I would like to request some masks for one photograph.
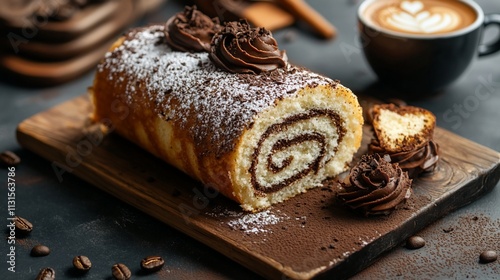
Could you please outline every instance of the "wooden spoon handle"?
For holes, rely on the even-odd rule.
[[[322,37],[328,39],[333,38],[336,34],[336,28],[321,15],[317,11],[310,7],[307,3],[302,0],[277,0],[277,2],[294,14],[297,18],[303,20],[308,24]]]

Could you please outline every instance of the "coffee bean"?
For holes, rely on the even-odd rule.
[[[496,251],[489,250],[481,253],[479,257],[481,263],[490,263],[496,261],[498,257],[498,255]]]
[[[31,256],[38,257],[42,256],[46,256],[50,254],[50,250],[47,246],[43,245],[37,245],[33,247],[31,251]]]
[[[407,240],[406,244],[406,247],[409,249],[417,249],[421,248],[425,245],[425,241],[422,237],[418,236],[412,236]]]
[[[17,216],[15,216],[15,227],[17,232],[21,234],[25,234],[29,233],[33,230],[33,226],[31,222],[30,222],[24,218]]]
[[[0,165],[4,167],[15,166],[17,166],[21,161],[19,157],[14,153],[10,151],[5,151],[1,153],[0,154]]]
[[[37,280],[54,280],[55,278],[55,270],[49,267],[41,269],[36,279]]]
[[[92,264],[88,257],[80,255],[81,256],[75,256],[73,259],[73,265],[77,270],[82,271],[87,271],[91,268]]]
[[[127,266],[121,263],[117,263],[112,266],[112,274],[115,279],[120,280],[126,280],[130,279],[131,275],[131,272]]]
[[[140,265],[142,269],[148,272],[152,272],[160,270],[163,266],[165,262],[164,261],[162,257],[158,256],[149,256],[143,259],[142,258]]]

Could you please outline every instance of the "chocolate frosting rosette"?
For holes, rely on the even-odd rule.
[[[403,151],[392,153],[388,153],[382,148],[380,146],[377,140],[373,139],[369,146],[369,150],[373,153],[385,154],[384,153],[389,155],[392,163],[398,163],[403,171],[407,171],[410,178],[416,178],[419,174],[427,172],[432,172],[435,168],[439,159],[439,147],[437,143],[432,140],[430,140],[424,145],[413,150],[407,151]]]
[[[279,50],[276,40],[272,36],[271,32],[264,28],[251,28],[249,24],[245,19],[238,22],[228,22],[221,31],[213,37],[209,59],[220,68],[232,73],[241,73],[258,74],[262,72],[268,72],[286,66],[287,61],[286,52]]]
[[[165,35],[166,41],[174,50],[188,52],[208,52],[210,49],[210,44],[213,36],[221,27],[218,18],[214,18],[212,19],[198,10],[195,6],[190,7],[186,6],[184,11],[173,16],[166,22]]]
[[[352,168],[348,177],[342,185],[345,191],[337,194],[337,196],[343,203],[351,208],[362,212],[366,215],[387,215],[404,203],[411,196],[411,186],[412,180],[408,178],[408,174],[401,169],[398,164],[391,164],[388,156],[382,157],[378,154],[372,155],[363,155],[360,161]]]

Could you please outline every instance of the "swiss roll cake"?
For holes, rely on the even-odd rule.
[[[98,67],[93,86],[89,89],[94,107],[93,117],[95,121],[110,120],[117,133],[194,178],[240,204],[245,211],[257,211],[286,200],[311,188],[321,186],[323,181],[345,171],[361,143],[363,118],[356,96],[339,82],[288,63],[285,52],[280,50],[270,32],[262,28],[252,28],[244,21],[227,23],[223,26],[192,8],[187,8],[166,23],[131,30],[114,44]]]

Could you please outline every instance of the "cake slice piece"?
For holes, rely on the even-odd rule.
[[[382,104],[373,106],[373,128],[380,146],[384,150],[388,153],[392,153],[404,151],[411,151],[426,145],[429,140],[432,139],[436,121],[435,116],[429,111],[422,108],[410,106],[399,106],[392,104]]]
[[[380,105],[375,105],[372,109],[372,123],[375,136],[369,145],[369,150],[371,153],[386,154],[390,156],[392,163],[398,163],[403,170],[408,172],[409,178],[415,178],[420,174],[424,172],[429,172],[434,170],[439,159],[439,147],[437,143],[433,141],[433,136],[435,125],[435,116],[430,112],[422,108],[407,106],[400,106],[393,104],[384,104]]]

